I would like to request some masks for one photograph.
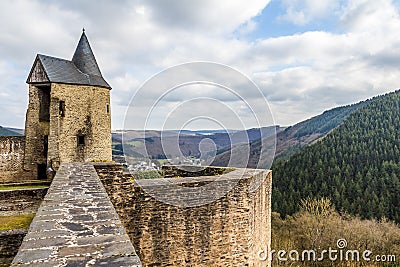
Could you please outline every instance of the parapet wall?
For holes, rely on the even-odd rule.
[[[271,235],[271,195],[272,173],[266,170],[248,170],[242,175],[240,171],[232,171],[223,178],[212,176],[185,178],[163,178],[174,184],[180,184],[179,188],[166,186],[158,179],[133,181],[131,176],[124,174],[120,166],[116,165],[103,163],[94,165],[141,260],[143,266],[269,266],[269,262],[261,262],[258,256],[259,250],[270,251]],[[143,188],[149,187],[156,188],[166,196],[171,197],[182,198],[180,187],[201,187],[212,182],[216,190],[234,182],[235,187],[223,197],[205,205],[190,207],[169,205],[150,196]],[[216,193],[209,190],[189,197],[194,201],[203,202],[202,198]],[[259,182],[259,186],[251,193],[254,182]]]
[[[0,183],[11,182],[19,182],[28,179],[27,175],[23,171],[23,165],[25,145],[25,136],[0,136]]]

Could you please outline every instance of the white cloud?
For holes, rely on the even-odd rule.
[[[339,6],[339,0],[325,0],[321,1],[309,0],[282,0],[282,4],[286,9],[285,13],[279,17],[280,20],[287,21],[297,25],[303,25],[307,24],[316,19],[319,19],[331,15],[336,12]]]
[[[241,25],[246,23],[261,12],[264,7],[268,4],[270,0],[257,0],[249,1],[235,0],[225,1],[203,0],[185,1],[175,0],[157,1],[153,0],[144,2],[149,8],[149,12],[151,15],[151,19],[163,27],[173,27],[187,32],[188,28],[192,31],[197,31],[211,35],[229,34],[236,30]]]
[[[355,32],[366,32],[374,34],[378,33],[382,33],[382,30],[387,30],[390,32],[398,27],[399,11],[391,0],[382,0],[378,1],[368,0],[352,0],[354,1],[349,1],[345,7],[341,16],[341,21],[348,31]]]
[[[62,57],[69,56],[72,52],[68,52],[68,48],[72,44],[75,37],[69,30],[75,27],[79,29],[81,28],[78,21],[82,21],[80,15],[70,10],[63,10],[59,7],[55,5],[44,5],[37,1],[25,1],[18,0],[14,1],[2,1],[0,4],[0,22],[3,28],[0,34],[0,55],[2,59],[7,59],[19,63],[26,63],[26,58],[33,60],[36,52],[46,52],[49,54],[57,54]]]
[[[113,128],[122,128],[125,107],[132,95],[147,78],[167,67],[189,61],[214,61],[232,66],[240,70],[256,81],[269,100],[277,123],[284,125],[295,123],[337,105],[355,102],[399,87],[400,35],[399,9],[389,0],[375,1],[311,1],[283,1],[287,11],[282,18],[297,24],[311,24],[336,11],[341,33],[318,31],[274,38],[261,38],[257,40],[247,40],[239,37],[258,28],[254,18],[259,14],[269,1],[91,1],[16,1],[0,1],[0,23],[7,26],[0,33],[0,105],[2,109],[0,115],[0,125],[23,127],[26,106],[27,88],[25,80],[37,52],[65,58],[71,58],[78,40],[81,28],[85,28],[98,62],[105,78],[112,86]],[[246,98],[257,98],[242,87],[239,92]],[[149,98],[158,93],[155,90],[149,93]]]

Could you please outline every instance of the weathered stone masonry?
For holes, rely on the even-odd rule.
[[[109,195],[144,266],[269,266],[269,262],[263,262],[258,259],[258,252],[262,249],[270,252],[271,230],[270,212],[271,188],[271,172],[266,170],[250,170],[242,176],[237,172],[233,171],[223,179],[219,180],[215,188],[223,187],[228,183],[237,182],[236,187],[225,196],[209,204],[190,208],[172,206],[159,201],[149,195],[140,187],[155,186],[162,192],[171,196],[181,197],[179,190],[174,192],[168,187],[158,187],[157,180],[140,180],[135,183],[129,175],[124,175],[120,166],[104,163],[95,165],[101,179]],[[195,186],[199,187],[210,182],[216,182],[216,177],[194,177],[189,178],[172,178],[170,182],[177,183],[183,186]],[[249,189],[255,180],[261,181],[260,186],[252,193]],[[202,196],[193,196],[200,202]],[[203,192],[208,195],[214,192]]]
[[[107,106],[110,101],[109,89],[90,86],[83,86],[60,84],[55,83],[49,88],[51,96],[50,105],[50,122],[39,122],[39,114],[38,110],[39,102],[35,97],[40,90],[36,86],[30,85],[31,96],[27,115],[26,132],[27,137],[26,160],[26,168],[35,173],[37,164],[52,164],[56,169],[60,162],[79,162],[90,161],[95,159],[104,160],[110,160],[112,156],[111,153],[111,139],[110,135],[111,121],[111,117],[110,112],[107,112]],[[65,114],[60,117],[59,110],[60,101],[64,101],[65,105]],[[85,140],[85,145],[77,145],[77,136],[84,136]],[[47,151],[45,151],[43,146],[45,136],[47,136]],[[34,165],[29,169],[29,164]]]
[[[12,265],[31,266],[39,267],[44,266],[105,266],[109,267],[140,266],[140,262],[131,243],[105,190],[101,183],[95,170],[90,163],[63,163],[60,168],[49,189],[48,193],[44,199],[14,260]]]
[[[11,182],[18,182],[27,179],[27,173],[23,173],[23,164],[25,145],[25,137],[21,136],[0,136],[0,183]]]
[[[13,215],[20,214],[31,214],[35,213],[47,191],[47,188],[32,188],[30,189],[4,190],[0,190],[0,214],[3,216]]]
[[[215,183],[217,189],[232,183],[237,186],[225,196],[209,204],[195,207],[178,207],[165,204],[150,196],[144,191],[143,187],[156,187],[159,191],[172,197],[182,198],[182,191],[159,185],[158,179],[133,181],[131,176],[123,173],[121,165],[109,163],[63,163],[36,215],[12,265],[35,266],[121,266],[196,266],[270,266],[268,262],[263,262],[258,259],[259,250],[270,251],[271,229],[270,220],[271,172],[264,170],[233,171],[225,176],[214,177],[164,178],[179,186],[200,187],[211,182]],[[200,203],[205,196],[198,195],[192,198]],[[252,192],[254,183],[261,185]],[[214,194],[209,191],[205,194]],[[99,175],[105,187],[101,183]]]
[[[10,263],[16,254],[21,244],[24,237],[27,233],[27,229],[16,229],[12,230],[8,230],[0,231],[0,262],[0,266],[2,266],[1,264],[10,264]]]

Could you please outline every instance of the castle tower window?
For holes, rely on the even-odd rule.
[[[48,86],[44,86],[42,87],[38,87],[39,101],[40,106],[39,109],[39,121],[44,122],[49,122],[50,120],[50,87]]]
[[[106,108],[107,113],[110,113],[110,105],[107,105]]]
[[[65,117],[65,101],[59,101],[59,114],[61,117]]]
[[[85,136],[83,135],[78,135],[77,138],[77,142],[78,146],[85,146]]]
[[[43,156],[47,158],[48,150],[48,135],[44,135],[43,140]]]

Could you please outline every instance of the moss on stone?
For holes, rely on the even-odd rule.
[[[26,189],[30,189],[43,188],[47,188],[50,186],[48,185],[39,184],[37,185],[0,185],[0,191],[5,190],[9,190]]]
[[[162,171],[152,170],[148,171],[138,171],[133,174],[134,178],[137,179],[150,179],[163,178],[163,174]]]
[[[28,229],[32,221],[35,216],[35,214],[21,214],[23,215],[5,216],[0,216],[0,230],[25,229]]]

